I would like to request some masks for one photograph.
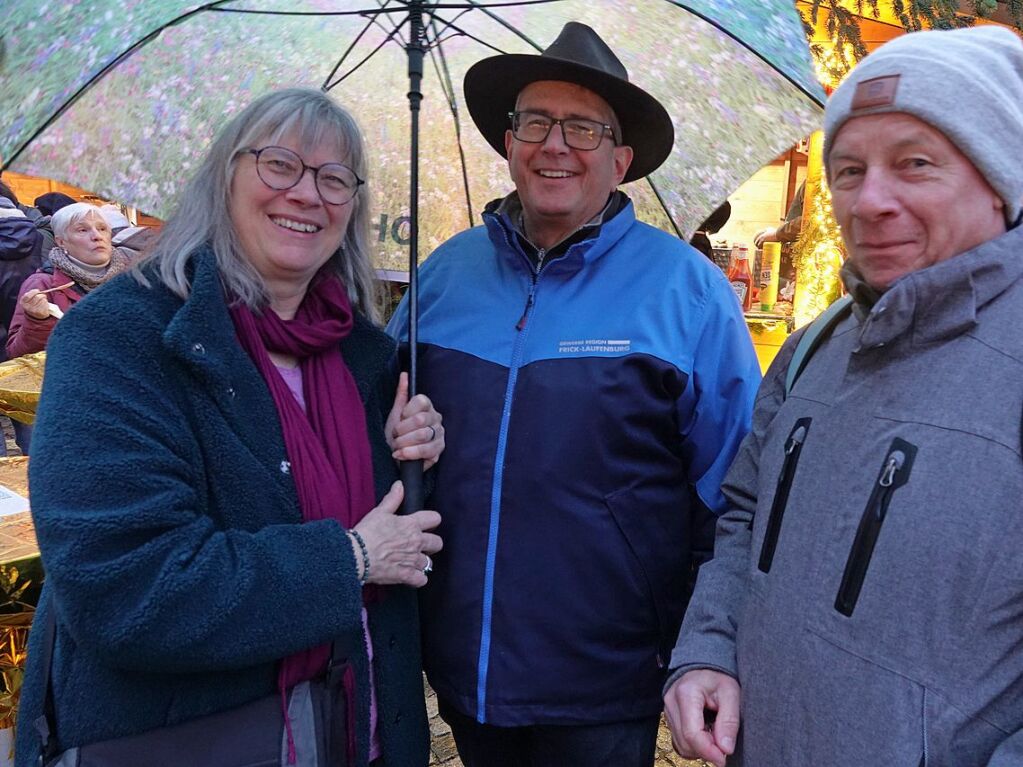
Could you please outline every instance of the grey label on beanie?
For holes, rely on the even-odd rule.
[[[868,80],[858,83],[852,103],[851,108],[854,111],[879,107],[890,106],[894,104],[900,75],[889,75]]]

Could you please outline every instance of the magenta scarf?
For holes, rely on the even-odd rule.
[[[322,274],[315,277],[293,320],[283,320],[269,307],[259,316],[239,302],[229,309],[240,341],[267,383],[280,418],[285,445],[304,521],[335,519],[345,528],[351,528],[375,506],[375,495],[371,455],[362,400],[353,377],[340,354],[339,343],[353,328],[353,312],[345,287],[337,276]],[[281,661],[278,681],[282,691],[322,674],[330,657],[330,645],[322,645],[293,654]],[[267,349],[299,358],[306,408],[304,412],[269,357]],[[364,599],[372,595],[364,589]]]

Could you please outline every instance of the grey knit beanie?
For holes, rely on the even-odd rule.
[[[894,38],[863,59],[836,89],[826,105],[824,159],[830,179],[830,151],[835,136],[846,121],[857,116],[896,112],[911,114],[942,132],[971,162],[1006,204],[1006,217],[1010,226],[1017,222],[1023,209],[1023,40],[1006,28],[987,25],[967,29],[917,32]]]

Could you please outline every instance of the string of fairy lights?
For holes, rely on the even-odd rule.
[[[841,233],[832,211],[831,195],[823,170],[823,133],[819,131],[811,136],[808,159],[803,221],[800,236],[792,248],[793,261],[796,271],[796,285],[793,300],[793,325],[797,328],[809,323],[842,294],[842,286],[839,275],[844,256]],[[845,59],[838,54],[833,46],[816,50],[815,64],[818,77],[829,94],[839,84],[842,61],[853,61],[848,50]]]

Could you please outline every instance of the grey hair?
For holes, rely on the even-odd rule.
[[[79,202],[62,207],[52,215],[50,223],[55,238],[58,237],[63,238],[70,227],[74,224],[92,214],[106,223],[98,207],[85,202]]]
[[[367,178],[367,161],[361,131],[351,114],[320,90],[302,88],[289,88],[267,93],[254,101],[222,128],[195,174],[185,187],[174,212],[165,223],[153,251],[144,262],[156,264],[160,281],[184,300],[191,290],[186,267],[197,249],[208,243],[213,247],[221,280],[227,292],[255,311],[268,305],[270,297],[262,278],[243,253],[229,211],[236,158],[246,149],[275,142],[287,134],[295,135],[304,146],[313,146],[333,140],[345,161],[361,179]],[[344,282],[354,306],[373,322],[380,323],[380,313],[369,248],[370,196],[364,183],[351,202],[352,214],[342,242],[328,263]],[[137,279],[149,283],[136,268]]]

